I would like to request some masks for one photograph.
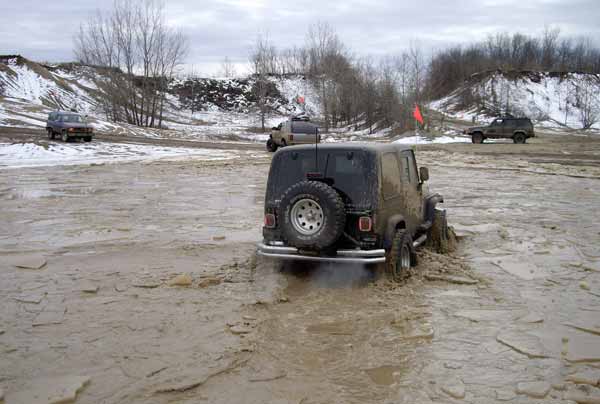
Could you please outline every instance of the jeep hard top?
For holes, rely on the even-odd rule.
[[[66,142],[75,139],[82,139],[89,143],[93,137],[93,127],[87,122],[86,117],[74,112],[60,111],[50,112],[47,119],[46,128],[49,139],[53,139],[57,136],[60,136],[62,140]]]
[[[514,143],[525,143],[528,138],[535,136],[533,125],[529,118],[503,117],[495,119],[492,123],[487,126],[475,127],[468,128],[465,133],[471,136],[473,143],[483,143],[487,139],[498,139],[503,138],[512,139]]]
[[[446,237],[445,211],[435,209],[443,200],[442,195],[430,193],[426,184],[429,174],[425,166],[418,170],[413,150],[396,144],[337,143],[317,146],[309,145],[281,149],[273,156],[267,186],[264,211],[263,242],[258,245],[259,255],[281,259],[370,264],[386,263],[387,270],[394,278],[403,277],[410,266],[416,263],[415,248],[427,240],[433,231],[441,232],[442,237]]]

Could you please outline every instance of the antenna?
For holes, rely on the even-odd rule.
[[[318,172],[318,127],[316,127],[315,130],[315,172]]]

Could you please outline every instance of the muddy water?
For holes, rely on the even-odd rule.
[[[0,388],[6,392],[6,402],[34,403],[33,397],[19,398],[21,393],[32,392],[38,386],[63,386],[52,378],[60,376],[88,377],[92,380],[79,395],[78,402],[148,402],[156,387],[173,379],[201,377],[200,370],[229,365],[244,355],[238,338],[229,327],[240,322],[242,305],[271,300],[279,282],[274,272],[265,273],[260,282],[253,282],[255,268],[252,259],[261,224],[264,174],[269,167],[257,160],[242,164],[222,162],[216,164],[185,162],[10,170],[0,171],[0,209],[2,216],[0,231]],[[170,287],[169,282],[179,274],[190,274],[194,283],[188,287]],[[158,394],[156,402],[170,401],[169,397]]]
[[[0,201],[4,224],[0,230],[1,271],[0,386],[10,396],[57,375],[88,376],[91,382],[79,393],[77,403],[190,403],[203,402],[286,403],[571,402],[567,398],[600,396],[598,387],[568,381],[580,373],[597,375],[600,370],[600,244],[598,179],[540,175],[528,169],[509,172],[472,164],[473,156],[452,156],[452,166],[440,163],[439,154],[422,154],[423,161],[430,160],[431,188],[445,195],[450,220],[463,240],[452,258],[423,253],[415,275],[404,285],[393,284],[361,267],[282,267],[266,261],[253,262],[253,242],[258,241],[266,165],[259,163],[203,165],[185,162],[23,170],[17,175],[0,174]],[[432,271],[477,279],[476,285],[460,285],[443,281],[428,281],[424,274]],[[168,287],[169,280],[179,273],[192,274],[193,286]],[[44,261],[42,269],[15,268],[15,264],[35,266]],[[99,288],[90,294],[89,283]]]
[[[289,303],[257,310],[264,322],[260,328],[254,368],[273,367],[287,370],[287,378],[270,382],[269,390],[291,402],[449,402],[460,400],[467,402],[531,402],[543,397],[545,402],[562,402],[574,397],[598,397],[599,388],[565,382],[572,373],[587,372],[599,376],[600,348],[600,224],[598,180],[487,169],[433,167],[431,171],[431,188],[444,194],[452,223],[463,240],[458,253],[481,281],[473,287],[440,282],[427,282],[418,275],[404,286],[391,285],[384,280],[369,282],[371,274],[356,268],[322,268],[287,275]],[[435,264],[435,257],[425,257],[417,270],[426,271]],[[441,259],[441,265],[451,272],[461,268],[455,261]],[[536,382],[537,391],[527,382]]]

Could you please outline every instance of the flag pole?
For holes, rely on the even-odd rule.
[[[419,122],[417,116],[418,105],[419,104],[415,103],[414,117],[415,121],[415,152],[418,145],[418,124]]]

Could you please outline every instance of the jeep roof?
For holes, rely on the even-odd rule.
[[[345,142],[341,143],[323,143],[318,145],[318,151],[339,150],[366,150],[378,153],[389,151],[406,150],[412,150],[412,147],[402,144],[395,143],[357,142]],[[300,145],[287,149],[282,149],[277,153],[291,152],[305,150],[315,150],[315,145]]]

